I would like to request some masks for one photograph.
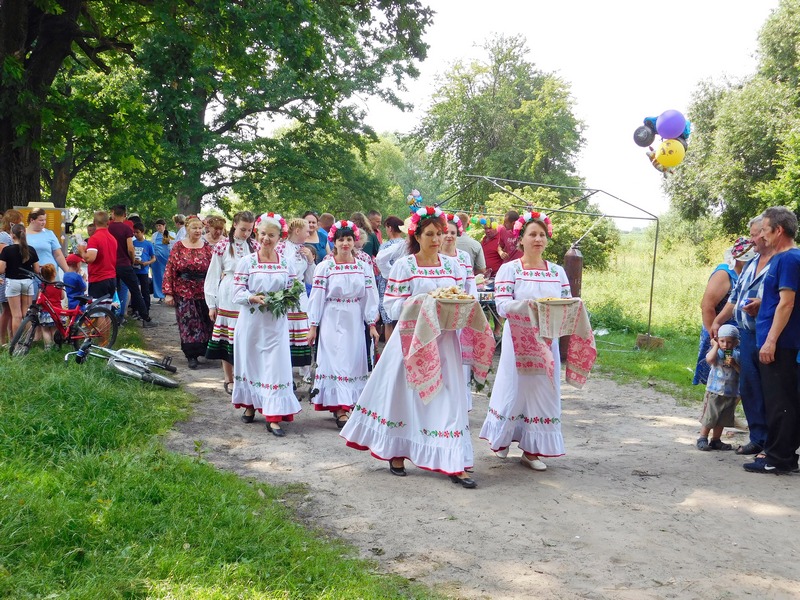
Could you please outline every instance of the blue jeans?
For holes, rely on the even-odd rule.
[[[740,328],[740,377],[739,390],[742,401],[742,405],[748,422],[750,441],[765,449],[767,438],[767,426],[766,413],[759,369],[759,349],[756,344],[755,332]]]

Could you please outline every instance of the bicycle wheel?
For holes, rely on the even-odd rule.
[[[91,338],[94,345],[101,347],[108,348],[112,347],[116,339],[118,331],[118,323],[116,318],[112,311],[106,308],[98,306],[90,309],[80,317],[73,328],[70,333],[70,338],[75,349],[78,349],[85,339]]]
[[[36,330],[40,325],[38,318],[30,315],[24,318],[12,339],[9,346],[9,352],[11,356],[20,357],[24,356],[28,354],[33,343],[36,332]]]
[[[168,378],[162,375],[151,372],[147,367],[122,360],[112,358],[108,362],[109,367],[124,376],[168,388],[177,388],[179,384],[175,381]]]

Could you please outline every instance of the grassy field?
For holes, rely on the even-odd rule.
[[[311,532],[292,520],[291,504],[303,488],[276,488],[223,473],[202,461],[202,448],[194,458],[166,452],[158,438],[191,409],[191,397],[179,390],[161,390],[108,373],[102,361],[91,359],[86,365],[64,364],[59,352],[36,350],[23,360],[0,355],[0,375],[4,384],[0,413],[0,597],[86,599],[186,598],[199,599],[236,598],[431,598],[433,594],[400,578],[376,574],[371,564],[356,558],[354,550],[320,532]],[[137,343],[129,330],[117,346]]]
[[[622,234],[620,245],[608,271],[601,273],[584,271],[582,296],[591,314],[593,329],[608,329],[610,334],[597,337],[599,370],[623,381],[637,381],[672,393],[684,400],[702,400],[703,386],[691,386],[691,380],[696,360],[701,320],[699,303],[714,265],[699,265],[691,244],[663,245],[659,248],[656,265],[650,334],[664,339],[663,350],[635,350],[636,334],[647,333],[653,250],[653,236],[646,232]]]

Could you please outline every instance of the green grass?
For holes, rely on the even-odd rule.
[[[604,272],[584,271],[582,296],[590,313],[593,329],[609,329],[610,334],[597,337],[598,355],[597,370],[625,382],[638,382],[668,392],[683,400],[701,401],[704,393],[704,386],[691,386],[697,355],[701,318],[699,303],[714,265],[699,265],[690,245],[660,248],[656,266],[650,334],[664,339],[664,348],[654,350],[635,350],[636,335],[647,333],[652,265],[653,240],[647,233],[624,233],[610,268]]]
[[[181,391],[157,389],[110,373],[102,361],[90,359],[85,365],[63,364],[60,353],[35,350],[23,360],[0,356],[0,376],[6,384],[0,409],[0,598],[128,599],[143,598],[428,598],[433,594],[402,579],[378,574],[371,563],[355,558],[355,550],[318,532],[311,532],[295,522],[288,507],[299,488],[275,488],[220,472],[197,457],[186,457],[166,451],[158,438],[191,409],[191,397]],[[128,327],[117,347],[138,342]]]

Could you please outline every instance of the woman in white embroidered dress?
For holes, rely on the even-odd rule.
[[[284,256],[288,263],[305,284],[311,284],[315,266],[313,253],[305,244],[309,234],[309,226],[307,220],[300,218],[293,218],[288,223],[288,238],[278,244],[277,251]],[[300,298],[300,310],[288,313],[290,337],[290,353],[293,370],[297,371],[304,382],[310,383],[310,377],[312,358],[311,346],[308,342],[309,325],[308,314],[308,297],[304,292]]]
[[[320,391],[313,399],[315,410],[332,412],[340,429],[344,426],[369,377],[366,345],[358,342],[366,322],[373,340],[377,341],[378,335],[375,325],[378,313],[378,295],[371,266],[354,256],[355,243],[359,236],[359,229],[350,221],[337,221],[329,229],[328,238],[335,243],[333,257],[322,261],[315,270],[311,295],[309,299],[309,344],[313,344],[319,334],[314,387]]]
[[[418,467],[447,474],[455,482],[472,489],[477,485],[465,471],[473,464],[466,406],[466,384],[462,367],[461,347],[456,331],[443,331],[436,341],[441,361],[443,386],[441,391],[426,405],[417,393],[407,385],[400,331],[391,336],[376,367],[341,434],[350,447],[371,452],[377,459],[390,461],[390,473],[405,477],[404,459],[408,459]],[[384,298],[384,306],[392,319],[399,319],[405,301],[412,296],[429,292],[437,288],[456,285],[465,277],[457,261],[439,253],[446,224],[441,210],[422,207],[423,215],[409,226],[409,254],[397,260],[391,270]]]
[[[501,458],[506,458],[511,443],[516,441],[523,452],[521,462],[533,470],[542,471],[547,467],[540,457],[555,457],[564,455],[564,445],[561,430],[560,364],[559,339],[553,339],[550,344],[554,360],[554,382],[546,374],[520,375],[517,370],[510,325],[507,319],[504,326],[501,355],[487,415],[479,436],[488,441],[492,450]],[[548,297],[571,297],[569,281],[562,267],[544,260],[542,255],[552,234],[552,226],[548,217],[538,212],[526,212],[518,221],[515,230],[519,229],[519,243],[524,253],[523,257],[502,265],[495,278],[495,300],[497,311],[502,317],[506,317],[508,304],[512,301]]]
[[[258,310],[266,301],[264,294],[289,289],[296,277],[285,258],[274,250],[280,238],[288,233],[285,221],[279,214],[267,213],[257,218],[255,226],[260,250],[239,260],[234,275],[233,303],[247,307],[240,312],[234,335],[234,382],[232,404],[237,408],[246,408],[241,420],[247,423],[253,422],[256,410],[265,416],[268,430],[278,438],[286,434],[279,424],[284,421],[290,422],[302,408],[293,392],[292,368],[290,356],[288,319],[286,315],[275,317],[268,309]]]
[[[242,211],[235,214],[228,237],[219,241],[214,247],[210,264],[205,280],[204,289],[205,297],[209,310],[209,316],[214,323],[211,339],[208,344],[206,352],[206,359],[218,359],[222,361],[224,381],[224,389],[227,394],[232,394],[234,353],[233,348],[234,332],[239,312],[239,306],[233,303],[233,277],[236,265],[241,258],[257,251],[258,245],[251,237],[255,216],[250,211]]]
[[[446,217],[448,225],[443,237],[443,243],[441,253],[445,255],[456,259],[464,273],[464,278],[457,284],[464,289],[466,293],[471,295],[478,299],[477,287],[475,281],[471,259],[469,255],[465,251],[457,249],[456,244],[456,239],[464,233],[462,222],[457,215],[448,213]],[[470,388],[471,370],[471,365],[463,365],[466,384],[467,411],[472,411],[472,393]]]

